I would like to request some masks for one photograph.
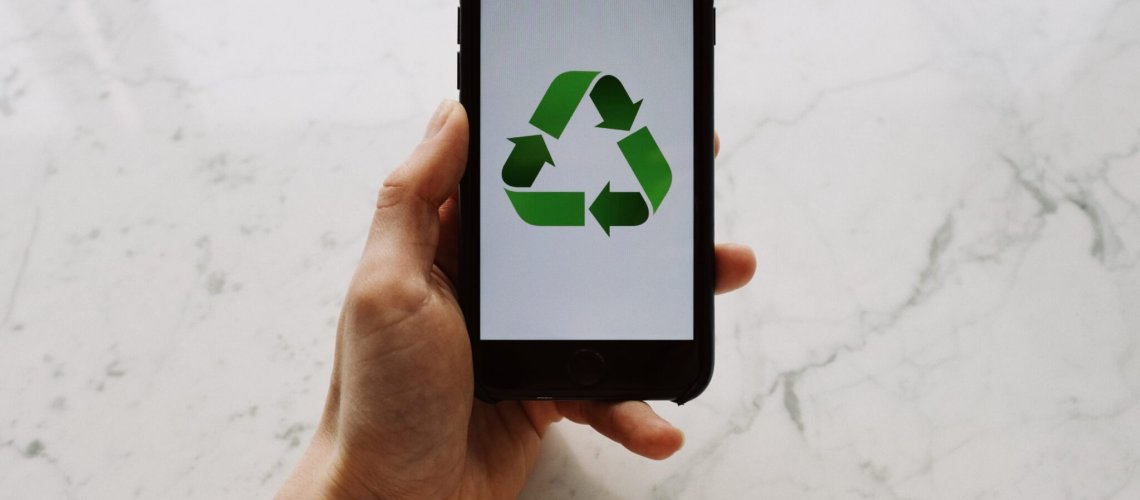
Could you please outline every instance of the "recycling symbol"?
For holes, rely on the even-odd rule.
[[[502,177],[509,200],[522,220],[534,226],[585,226],[586,193],[581,191],[535,191],[529,190],[545,164],[555,165],[542,134],[508,138],[514,145],[502,169]],[[672,175],[670,167],[648,128],[643,126],[617,141],[617,145],[644,192],[613,192],[608,182],[589,206],[589,211],[608,236],[613,226],[639,226],[648,220],[650,204],[655,214],[671,187]],[[603,119],[597,128],[627,132],[631,130],[642,101],[633,102],[623,85],[615,76],[607,75],[598,78],[599,71],[567,71],[554,78],[529,121],[531,125],[554,139],[559,139],[588,90],[592,102]]]

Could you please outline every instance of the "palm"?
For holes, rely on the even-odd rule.
[[[535,464],[540,446],[540,437],[528,418],[522,404],[512,401],[493,404],[476,402],[473,408],[467,446],[467,461],[462,479],[463,491],[480,493],[463,497],[476,498],[506,498],[518,492]]]
[[[342,427],[345,443],[355,460],[350,469],[357,480],[369,483],[374,471],[392,471],[380,482],[368,485],[369,491],[396,491],[413,496],[434,497],[450,496],[500,498],[519,491],[536,458],[541,438],[523,406],[517,402],[505,402],[493,405],[473,400],[472,388],[471,351],[464,322],[448,280],[437,265],[425,283],[404,283],[421,295],[408,291],[380,294],[385,296],[404,295],[409,304],[423,304],[403,315],[389,316],[383,325],[357,320],[358,314],[346,313],[341,336],[363,340],[344,352],[346,364],[339,367],[337,394],[343,404],[359,405]],[[357,301],[347,306],[368,309],[374,305]],[[402,478],[395,483],[390,477]]]

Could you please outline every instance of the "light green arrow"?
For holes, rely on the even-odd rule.
[[[643,127],[618,142],[619,147],[633,171],[650,202],[655,213],[665,197],[671,185],[672,177],[670,168],[667,161],[647,127]]]
[[[551,83],[531,118],[530,123],[556,139],[560,137],[594,78],[599,74],[595,71],[568,71],[558,75]]]
[[[516,211],[523,220],[529,224],[537,226],[585,226],[585,194],[581,192],[537,192],[515,191],[505,189],[507,194]]]

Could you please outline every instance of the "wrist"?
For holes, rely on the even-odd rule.
[[[300,461],[288,478],[275,498],[279,500],[303,499],[310,500],[397,500],[407,498],[420,498],[420,494],[414,494],[378,487],[377,483],[384,484],[380,479],[381,470],[361,465],[367,461],[355,457],[342,446],[335,435],[322,425],[318,429]]]
[[[301,459],[275,497],[276,500],[310,499],[325,500],[369,500],[380,497],[360,485],[348,472],[337,450],[335,438],[323,428],[318,429]]]

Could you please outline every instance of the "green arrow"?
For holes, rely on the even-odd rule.
[[[590,94],[591,99],[604,121],[596,127],[627,131],[631,128],[642,101],[633,102],[623,85],[617,78],[611,75],[604,75],[595,85]]]
[[[610,190],[610,183],[609,182],[588,209],[609,236],[611,226],[636,226],[645,222],[649,217],[648,208],[640,192],[614,192]]]
[[[515,144],[503,167],[502,178],[507,185],[514,187],[530,187],[533,183],[543,166],[548,163],[554,165],[553,160],[546,146],[542,135],[535,135],[511,138],[507,139]]]
[[[618,142],[619,147],[632,169],[642,188],[656,212],[671,186],[672,175],[668,163],[647,127],[643,127]]]
[[[598,72],[584,71],[567,71],[557,76],[551,83],[530,120],[531,124],[555,138],[560,138],[577,107]]]
[[[519,216],[527,223],[537,226],[585,226],[585,195],[581,192],[530,192],[512,191],[507,188],[506,193]]]

